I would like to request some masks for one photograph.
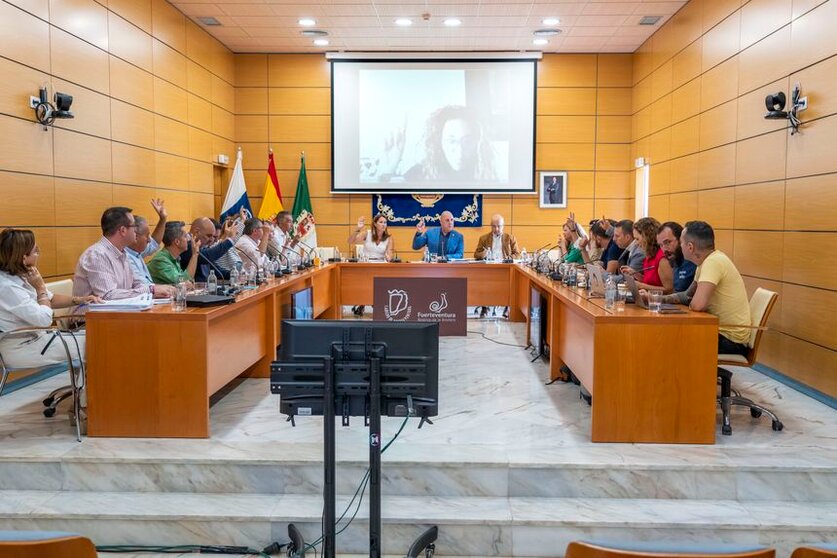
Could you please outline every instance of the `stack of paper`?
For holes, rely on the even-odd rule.
[[[140,311],[150,309],[153,304],[153,297],[149,292],[135,297],[123,299],[105,301],[101,303],[92,303],[87,306],[87,311],[98,311],[121,312]]]

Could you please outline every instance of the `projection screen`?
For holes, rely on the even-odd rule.
[[[536,62],[532,60],[440,60],[436,61],[384,60],[367,61],[332,60],[332,193],[379,192],[389,193],[444,192],[518,193],[535,191],[534,175]]]

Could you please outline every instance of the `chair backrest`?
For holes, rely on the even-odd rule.
[[[793,552],[791,558],[837,558],[837,543],[819,543],[797,548]]]
[[[64,279],[62,280],[46,283],[46,288],[54,294],[66,295],[67,296],[72,296],[73,288],[73,283],[72,279]],[[72,308],[65,308],[63,309],[56,309],[53,313],[54,316],[63,316],[71,313]]]
[[[0,558],[97,558],[97,553],[95,547],[91,540],[74,533],[38,531],[0,531]]]
[[[771,312],[778,298],[778,294],[774,292],[758,287],[751,297],[749,304],[751,317],[751,326],[755,327],[751,331],[748,346],[751,348],[748,356],[748,361],[755,362],[755,358],[762,336]]]
[[[621,541],[615,542],[590,541],[574,541],[569,544],[565,553],[565,558],[775,558],[775,550],[757,545],[718,544],[713,542],[703,544],[695,543],[672,543],[652,541],[648,542]]]
[[[335,247],[318,247],[317,251],[318,250],[321,260],[326,261],[335,257]]]

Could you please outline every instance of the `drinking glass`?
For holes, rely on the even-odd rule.
[[[626,303],[627,295],[627,286],[623,283],[619,283],[617,286],[616,311],[624,311]]]
[[[653,289],[648,291],[649,304],[648,304],[650,312],[660,313],[662,305],[662,300],[663,294],[662,290],[657,289]]]
[[[185,282],[179,282],[175,287],[175,291],[172,297],[172,310],[176,312],[186,311],[186,293],[187,291]]]

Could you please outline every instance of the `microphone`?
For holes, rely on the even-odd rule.
[[[225,275],[222,269],[219,267],[206,256],[198,249],[198,259],[202,258],[219,274],[218,278],[219,282],[224,280]]]
[[[281,267],[280,274],[291,274],[292,272],[290,260],[282,251],[277,252],[277,256],[284,259],[287,265]]]
[[[301,264],[300,270],[303,267],[312,267],[313,265],[312,258],[311,254],[314,252],[314,248],[309,245],[300,239],[296,238],[296,242],[302,246],[307,249],[306,256],[307,261],[305,264]]]
[[[259,272],[262,266],[245,252],[246,251],[240,250],[239,249],[238,253],[245,256],[251,263],[253,263],[255,268],[257,277],[261,274]],[[263,276],[263,278],[266,283],[267,278]]]
[[[393,250],[393,257],[390,261],[390,263],[401,263],[402,261],[398,255],[398,254],[396,250]]]

